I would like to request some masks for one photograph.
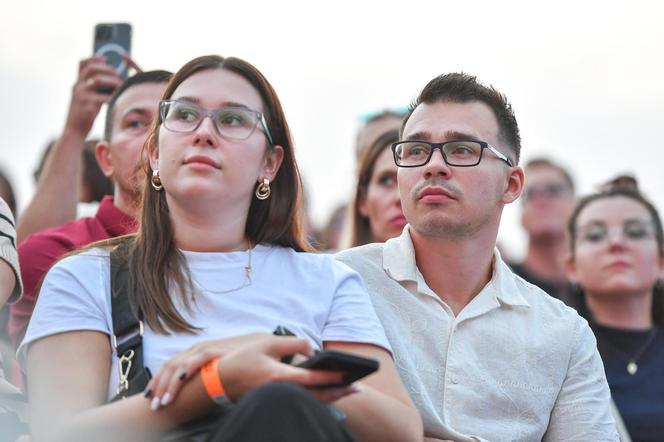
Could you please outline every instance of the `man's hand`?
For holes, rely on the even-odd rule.
[[[110,95],[97,92],[99,87],[117,88],[123,81],[112,67],[106,63],[104,57],[94,56],[83,60],[79,64],[78,78],[73,88],[65,129],[86,137],[89,132],[102,105],[109,99]]]

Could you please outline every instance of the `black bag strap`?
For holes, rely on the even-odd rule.
[[[145,389],[150,378],[150,372],[144,365],[143,357],[142,340],[144,329],[141,312],[136,301],[136,311],[131,308],[131,302],[129,290],[128,254],[130,242],[126,241],[113,248],[110,254],[110,268],[111,308],[113,328],[112,344],[119,358],[120,382],[114,401],[141,392]]]

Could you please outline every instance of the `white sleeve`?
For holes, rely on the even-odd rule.
[[[542,440],[547,441],[589,441],[618,441],[619,437],[616,431],[616,425],[610,410],[610,394],[602,361],[598,352],[595,338],[586,321],[579,318],[574,335],[573,346],[566,376],[554,406],[547,431]]]
[[[24,367],[28,346],[33,342],[44,337],[64,332],[87,330],[97,331],[110,335],[111,327],[110,309],[108,303],[110,299],[109,261],[108,254],[103,255],[91,250],[80,254],[68,257],[60,261],[50,269],[44,280],[24,338],[18,349],[18,360]]]
[[[353,270],[341,262],[330,259],[330,265],[332,265],[335,291],[329,315],[324,328],[322,338],[323,342],[330,341],[355,342],[375,345],[383,348],[392,353],[391,349],[383,328],[375,312],[361,277]]]

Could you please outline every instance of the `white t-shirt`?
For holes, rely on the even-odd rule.
[[[167,335],[157,334],[146,325],[143,340],[144,364],[154,373],[175,354],[185,350],[198,342],[259,332],[271,333],[278,324],[286,327],[296,335],[308,339],[314,348],[321,349],[324,341],[341,341],[373,344],[391,350],[383,329],[372,307],[365,288],[358,274],[329,255],[302,253],[283,247],[256,245],[251,254],[251,284],[243,287],[248,259],[248,252],[206,253],[183,251],[194,281],[195,301],[191,312],[179,310],[189,323],[202,329],[198,334],[178,333]],[[108,250],[93,249],[59,261],[47,274],[24,339],[19,348],[19,359],[23,364],[30,343],[47,336],[68,331],[95,330],[111,336],[112,326],[110,295],[110,262]],[[117,355],[113,352],[111,376],[109,380],[109,398],[115,394],[118,383]],[[173,296],[176,306],[180,305],[178,296]],[[224,294],[218,292],[242,287]]]

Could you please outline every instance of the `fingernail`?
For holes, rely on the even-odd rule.
[[[348,387],[350,391],[354,393],[359,392],[361,392],[363,389],[360,383],[353,383]]]
[[[162,397],[161,401],[161,405],[162,407],[167,405],[169,404],[171,400],[171,396],[168,392]]]
[[[160,403],[160,398],[156,396],[152,399],[150,407],[152,411],[156,411],[159,407]]]
[[[186,379],[187,375],[187,374],[188,373],[184,372],[179,376],[179,380],[182,381]]]
[[[145,398],[149,398],[152,394],[152,390],[148,388],[144,391],[144,396]]]

